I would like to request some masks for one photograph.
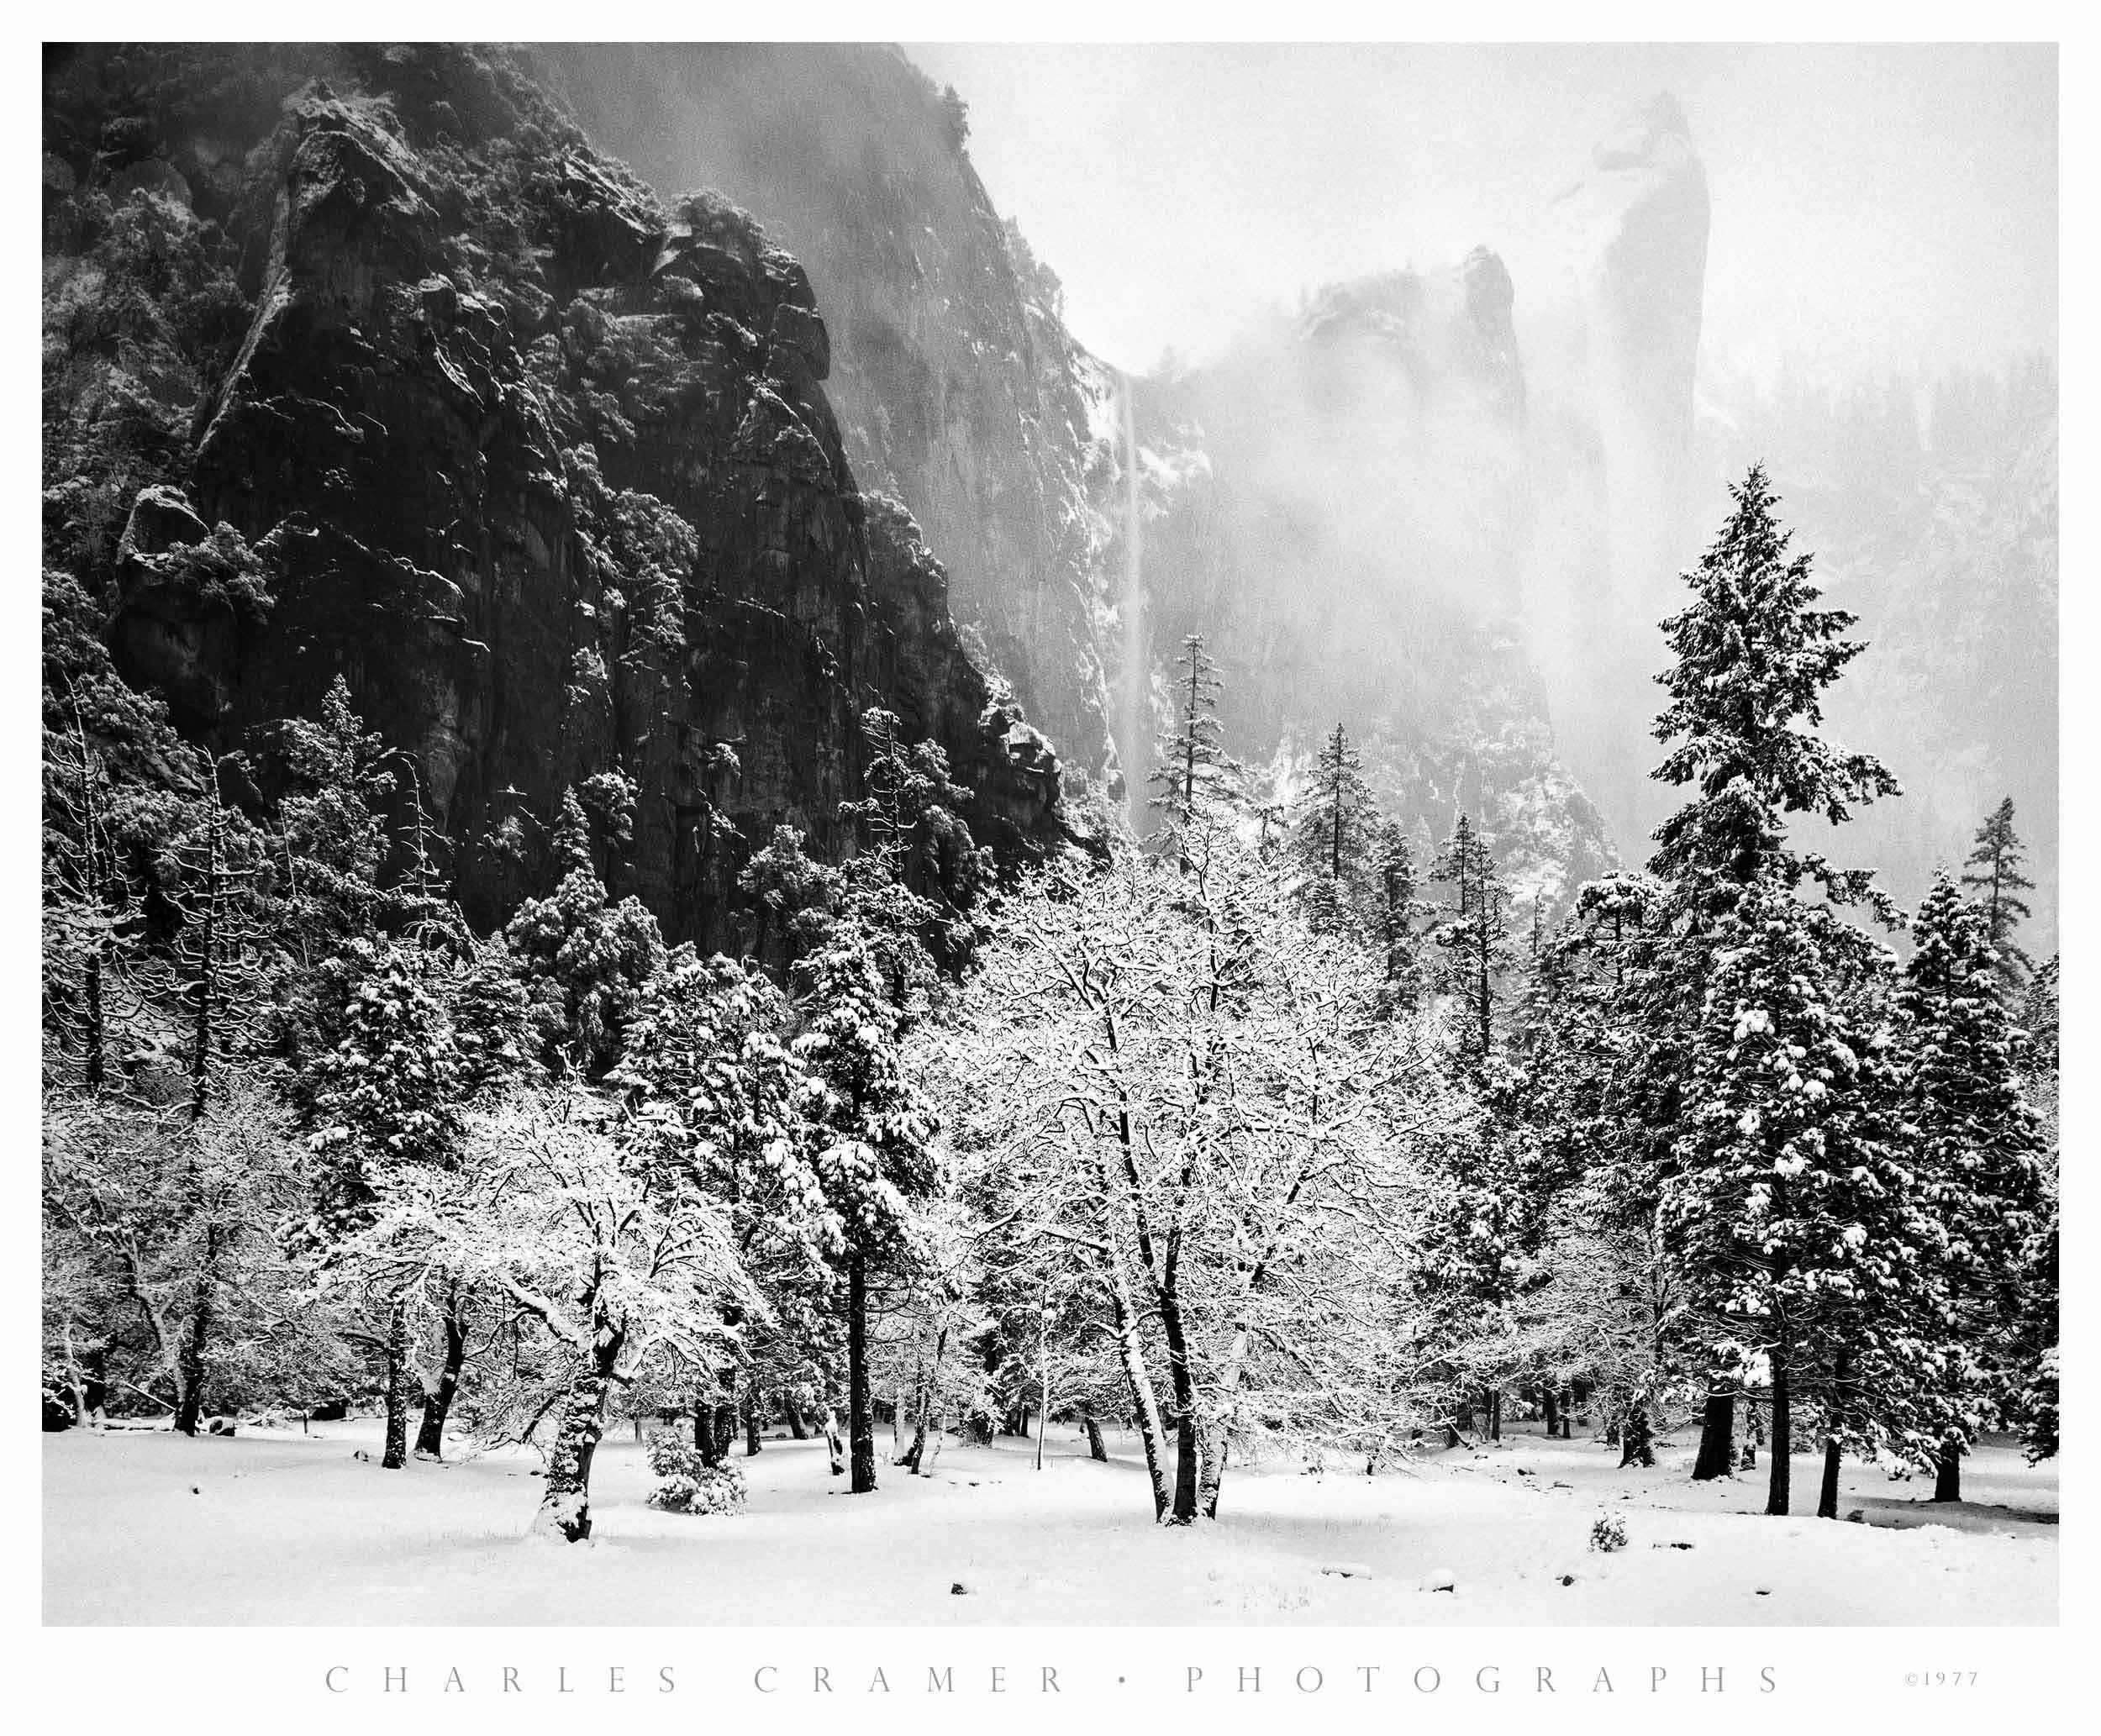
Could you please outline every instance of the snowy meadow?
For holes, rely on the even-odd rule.
[[[1667,1449],[1659,1468],[1630,1476],[1604,1443],[1513,1434],[1498,1446],[1435,1455],[1399,1475],[1267,1465],[1241,1479],[1216,1524],[1162,1536],[1133,1497],[1145,1475],[1137,1441],[1119,1432],[1099,1463],[1078,1430],[1054,1424],[1040,1470],[1032,1441],[948,1448],[934,1477],[886,1481],[880,1501],[855,1501],[827,1474],[822,1445],[769,1435],[756,1458],[738,1460],[751,1492],[742,1512],[700,1526],[647,1504],[651,1474],[631,1438],[608,1440],[594,1476],[598,1523],[582,1550],[535,1547],[520,1538],[520,1501],[540,1469],[535,1456],[511,1449],[390,1476],[376,1467],[377,1427],[355,1423],[191,1443],[162,1434],[68,1434],[47,1444],[45,1619],[57,1623],[956,1625],[1940,1625],[2049,1623],[2056,1619],[2056,1479],[2002,1444],[1977,1449],[1964,1504],[1933,1505],[1925,1487],[1861,1467],[1848,1473],[1841,1500],[1857,1523],[1763,1523],[1761,1489],[1741,1482],[1691,1483],[1683,1449]],[[1625,1519],[1626,1547],[1605,1554],[1588,1547],[1590,1527],[1607,1512]]]

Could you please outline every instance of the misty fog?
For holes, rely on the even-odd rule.
[[[1385,784],[1404,807],[1420,802],[1423,743],[1480,676],[1464,629],[1514,634],[1544,686],[1556,752],[1603,811],[1621,858],[1636,862],[1671,797],[1648,780],[1661,617],[1728,507],[1724,483],[1763,460],[1834,602],[1856,611],[1871,647],[1835,694],[1833,724],[1893,763],[1908,796],[1862,818],[1849,847],[1909,897],[2002,794],[2012,794],[2040,855],[2039,931],[2055,934],[2056,58],[2049,47],[1097,45],[919,45],[911,58],[969,102],[971,153],[992,197],[1062,281],[1066,324],[1104,359],[1146,375],[1139,443],[1152,462],[1146,605],[1156,663],[1182,632],[1211,632],[1240,671],[1241,750],[1262,758],[1278,732],[1336,715],[1372,738],[1398,730],[1410,745]]]

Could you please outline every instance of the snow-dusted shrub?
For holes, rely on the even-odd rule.
[[[696,1446],[671,1431],[661,1431],[651,1435],[647,1444],[647,1462],[661,1481],[648,1497],[648,1504],[667,1511],[699,1514],[733,1512],[743,1510],[746,1503],[746,1483],[740,1471],[728,1463],[708,1465]]]
[[[1609,1552],[1624,1549],[1628,1540],[1626,1524],[1623,1516],[1610,1513],[1599,1516],[1593,1523],[1589,1537],[1589,1548],[1593,1551]]]

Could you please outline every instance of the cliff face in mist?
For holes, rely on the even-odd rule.
[[[1556,760],[1536,680],[1509,620],[1521,583],[1527,508],[1524,384],[1511,316],[1513,287],[1499,261],[1482,252],[1447,272],[1402,273],[1326,290],[1297,318],[1266,327],[1199,376],[1137,382],[1142,599],[1128,593],[1129,506],[1120,383],[1065,331],[1056,280],[993,209],[968,160],[961,110],[893,50],[868,47],[587,45],[535,49],[535,63],[591,133],[664,192],[707,183],[752,208],[808,266],[834,339],[832,394],[856,471],[895,487],[949,565],[957,611],[1070,764],[1101,770],[1140,802],[1164,669],[1184,632],[1205,632],[1228,665],[1228,723],[1236,750],[1258,760],[1341,718],[1366,738],[1383,795],[1440,839],[1461,807],[1509,807],[1507,829],[1538,844],[1532,879],[1567,886],[1610,860],[1602,823]]]
[[[1225,668],[1228,734],[1259,760],[1281,743],[1269,775],[1287,795],[1324,731],[1340,718],[1359,743],[1373,788],[1425,847],[1442,840],[1465,812],[1491,837],[1520,896],[1554,902],[1615,861],[1603,819],[1560,761],[1545,693],[1517,620],[1531,518],[1526,383],[1513,322],[1514,287],[1498,258],[1479,249],[1456,267],[1397,273],[1320,290],[1293,318],[1275,320],[1215,364],[1175,381],[1143,382],[1138,397],[1146,618],[1154,665],[1169,659],[1185,633],[1203,632]]]
[[[311,713],[339,673],[371,726],[416,758],[471,913],[490,918],[546,878],[546,825],[571,786],[630,841],[613,854],[613,890],[643,896],[672,938],[728,939],[741,864],[780,821],[807,829],[821,854],[845,850],[836,805],[861,793],[862,709],[881,703],[947,748],[979,839],[1012,856],[1060,835],[1056,757],[968,656],[948,614],[943,570],[903,508],[861,495],[824,387],[832,344],[804,268],[725,202],[703,196],[665,203],[577,134],[504,56],[450,49],[85,50],[46,60],[46,555],[78,571],[108,610],[107,635],[128,678],[166,693],[184,729],[224,750],[276,717]]]
[[[1656,624],[1681,605],[1675,578],[1723,514],[1724,497],[1696,498],[1693,413],[1709,223],[1708,184],[1683,112],[1664,93],[1627,117],[1595,146],[1583,175],[1556,200],[1554,215],[1577,313],[1573,354],[1556,359],[1574,402],[1559,448],[1540,452],[1575,521],[1589,520],[1594,564],[1580,583],[1544,602],[1541,640],[1562,665],[1553,681],[1572,760],[1626,834],[1644,836],[1661,818],[1672,798],[1646,778],[1656,750],[1646,731],[1657,702],[1651,679],[1662,650]]]
[[[1114,766],[1099,643],[1103,630],[1103,525],[1090,492],[1105,486],[1107,376],[1063,328],[1056,281],[998,215],[967,157],[964,113],[895,50],[868,45],[547,45],[531,55],[592,137],[669,197],[688,187],[713,187],[750,209],[808,266],[833,338],[831,392],[849,460],[863,480],[903,499],[946,564],[957,620],[979,638],[1033,720],[1051,734],[1070,766],[1102,777]]]

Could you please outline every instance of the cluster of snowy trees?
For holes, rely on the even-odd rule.
[[[1756,470],[1670,621],[1658,777],[1684,792],[1643,871],[1612,875],[1520,935],[1494,846],[1463,813],[1426,860],[1376,802],[1340,724],[1287,808],[1259,800],[1218,727],[1219,676],[1199,639],[1184,644],[1144,840],[1054,860],[1003,886],[973,850],[940,755],[871,712],[856,855],[826,866],[784,828],[744,874],[759,919],[744,960],[666,948],[653,918],[603,883],[623,835],[617,774],[571,796],[554,824],[557,883],[482,936],[450,905],[412,772],[364,733],[340,686],[317,720],[287,723],[269,799],[182,741],[47,596],[45,755],[45,1378],[47,1411],[158,1408],[192,1432],[210,1409],[368,1402],[387,1418],[386,1465],[445,1450],[448,1427],[545,1450],[542,1526],[587,1536],[592,1453],[613,1418],[687,1418],[703,1464],[773,1418],[831,1435],[834,1471],[875,1489],[880,1412],[898,1467],[930,1474],[945,1438],[1072,1426],[1135,1429],[1160,1520],[1216,1517],[1229,1465],[1283,1454],[1379,1467],[1530,1410],[1554,1433],[1590,1423],[1640,1465],[1662,1430],[1698,1419],[1697,1477],[1736,1474],[1766,1448],[1772,1512],[1788,1511],[1793,1449],[1820,1442],[1827,1515],[1845,1453],[1915,1464],[1953,1499],[1967,1444],[1993,1428],[2056,1451],[2056,971],[2020,950],[2024,854],[2007,805],[1911,916],[1804,842],[1897,786],[1882,765],[1821,739],[1821,697],[1860,650],[1788,548]]]

